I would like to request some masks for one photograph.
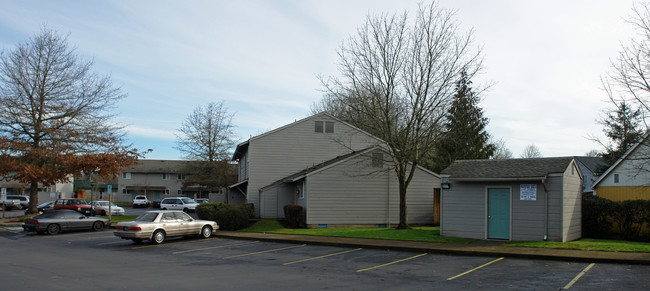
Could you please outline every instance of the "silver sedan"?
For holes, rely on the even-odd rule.
[[[133,221],[118,223],[114,235],[124,239],[131,239],[136,243],[140,243],[144,240],[149,240],[155,244],[160,244],[168,237],[173,237],[197,235],[203,238],[209,238],[219,227],[216,222],[212,221],[194,219],[189,215],[181,211],[157,210],[148,211],[139,216]]]

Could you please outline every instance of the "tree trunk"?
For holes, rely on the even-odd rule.
[[[28,213],[32,214],[38,212],[37,208],[38,202],[38,181],[36,181],[32,180],[30,184],[29,191],[30,202],[29,203],[29,209]]]
[[[400,197],[400,205],[399,224],[396,229],[407,229],[411,227],[408,224],[408,217],[407,213],[406,196],[407,192],[405,187],[401,181],[400,183],[400,187],[399,191]]]

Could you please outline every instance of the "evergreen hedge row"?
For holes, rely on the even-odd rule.
[[[619,239],[650,242],[650,200],[636,200],[614,201],[584,193],[582,203],[582,236],[586,238]]]
[[[196,207],[196,212],[199,219],[216,221],[219,226],[219,229],[224,230],[238,230],[247,227],[249,224],[249,219],[251,218],[253,211],[252,204],[247,204],[233,205],[217,202],[211,202],[207,203],[203,203]]]

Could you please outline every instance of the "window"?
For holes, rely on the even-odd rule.
[[[162,180],[169,180],[169,175],[165,173],[163,173],[162,175],[161,173]]]
[[[333,133],[334,131],[334,122],[332,121],[315,121],[315,127],[314,131],[317,133]]]
[[[383,153],[379,153],[372,153],[372,167],[375,168],[382,168],[383,166]]]
[[[334,131],[334,122],[328,121],[326,121],[325,124],[325,133],[333,133]]]
[[[185,180],[185,175],[183,174],[178,174],[177,179],[180,180]]]
[[[169,189],[165,189],[163,193],[165,195],[169,195],[170,192]]]
[[[182,195],[182,189],[178,189],[177,192],[178,195]]]
[[[614,174],[614,183],[619,183],[619,174]]]
[[[125,179],[131,179],[131,173],[129,172],[124,172],[126,173],[122,173],[122,178]]]

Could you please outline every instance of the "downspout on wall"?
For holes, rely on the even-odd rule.
[[[546,241],[548,240],[548,210],[549,192],[547,188],[546,183],[547,176],[545,176],[542,180],[541,182],[545,192],[544,213],[544,233],[543,240]]]

